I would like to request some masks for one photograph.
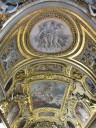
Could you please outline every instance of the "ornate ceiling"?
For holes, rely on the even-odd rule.
[[[93,1],[84,0],[79,1],[71,0],[70,1],[62,0],[34,1],[36,2],[28,1],[15,1],[0,1],[1,14],[0,47],[0,119],[0,128],[67,128],[96,128],[96,16],[96,6],[95,0]]]

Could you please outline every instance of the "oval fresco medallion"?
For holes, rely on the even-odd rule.
[[[72,35],[71,31],[69,27],[66,23],[61,20],[54,18],[48,18],[46,19],[45,19],[39,22],[35,25],[31,31],[30,36],[30,38],[31,46],[37,51],[45,53],[55,53],[64,51],[69,48],[69,47],[72,43]]]
[[[83,44],[81,37],[80,39],[80,34],[82,35],[81,29],[75,21],[74,19],[67,15],[64,11],[64,9],[62,12],[62,8],[58,8],[60,9],[54,7],[50,8],[52,9],[50,13],[50,9],[49,7],[45,9],[40,9],[40,13],[39,10],[38,10],[35,15],[32,12],[30,15],[30,19],[26,19],[26,23],[24,20],[25,25],[24,26],[20,32],[18,38],[18,42],[20,46],[18,48],[22,55],[26,57],[32,57],[32,56],[36,57],[55,56],[73,56],[75,53],[77,57],[77,55],[76,52],[81,53],[77,50],[81,48],[82,42]]]

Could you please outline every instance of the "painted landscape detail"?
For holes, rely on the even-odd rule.
[[[33,48],[38,51],[48,53],[54,53],[66,50],[70,45],[72,42],[72,34],[70,29],[67,25],[67,24],[60,20],[54,18],[51,18],[43,20],[36,24],[34,28],[32,30],[30,34],[30,41]]]
[[[60,108],[61,106],[61,104],[63,99],[64,91],[65,93],[66,84],[62,82],[52,81],[41,81],[37,82],[31,83],[31,91],[32,95],[31,93],[32,96],[33,108],[48,107]]]

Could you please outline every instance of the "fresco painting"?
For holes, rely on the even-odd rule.
[[[66,84],[62,82],[52,81],[41,81],[37,82],[31,83],[31,91],[33,106],[34,109],[42,107],[47,107],[60,108],[61,106],[62,100],[63,102],[63,97],[65,92],[66,86]]]
[[[96,94],[96,86],[94,82],[88,77],[86,77],[85,81],[88,88],[90,92],[94,95]]]
[[[54,53],[66,50],[71,44],[72,42],[72,34],[70,29],[68,25],[62,21],[58,19],[54,18],[48,18],[50,19],[45,19],[36,24],[32,30],[30,34],[30,41],[33,48],[38,51],[46,53]]]
[[[88,119],[90,115],[89,111],[88,110],[82,102],[78,102],[76,106],[76,113],[79,118],[80,118],[83,123],[87,123],[86,122]]]

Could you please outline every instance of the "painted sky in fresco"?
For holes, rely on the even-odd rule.
[[[33,108],[48,107],[59,108],[61,107],[62,99],[63,101],[63,96],[65,92],[66,84],[62,82],[52,81],[42,81],[40,82],[41,81],[37,82],[31,83],[31,92],[33,103]]]

